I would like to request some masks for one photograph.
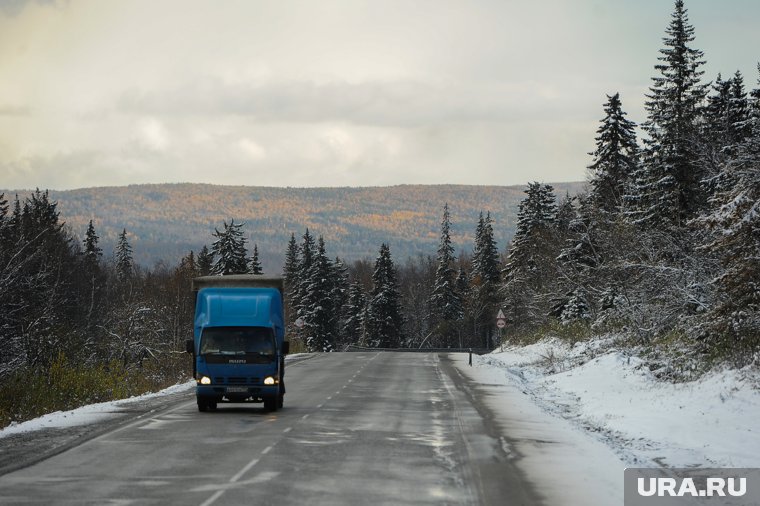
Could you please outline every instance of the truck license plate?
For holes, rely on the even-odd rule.
[[[226,388],[226,392],[231,393],[245,393],[249,392],[247,387],[237,386],[230,386]]]

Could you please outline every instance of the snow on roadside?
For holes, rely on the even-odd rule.
[[[629,467],[760,467],[760,376],[756,370],[726,370],[713,372],[693,382],[674,384],[657,380],[641,360],[614,349],[612,336],[608,340],[579,343],[572,347],[556,339],[546,339],[534,345],[523,347],[511,347],[476,359],[474,366],[502,371],[501,381],[517,386],[544,410],[568,420],[575,426],[607,444]]]
[[[65,412],[59,411],[47,414],[32,420],[20,423],[14,423],[0,430],[0,438],[16,434],[44,429],[70,427],[98,422],[119,415],[123,408],[127,408],[132,404],[162,396],[166,396],[189,390],[195,385],[195,380],[172,386],[158,392],[145,394],[125,399],[88,405]]]
[[[90,424],[120,415],[121,408],[126,408],[135,403],[188,390],[195,386],[195,379],[190,381],[172,386],[158,392],[144,394],[126,399],[111,401],[89,405],[63,412],[59,411],[47,414],[37,418],[20,423],[12,423],[7,427],[0,429],[0,438],[16,434],[51,428],[62,428]],[[286,356],[286,363],[295,362],[312,357],[314,353],[294,353]]]

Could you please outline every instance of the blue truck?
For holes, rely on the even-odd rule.
[[[289,343],[285,338],[282,278],[256,275],[229,275],[225,276],[206,276],[193,279],[192,288],[196,295],[194,339],[186,341],[186,351],[193,354],[193,373],[197,383],[196,394],[198,408],[200,412],[215,411],[219,402],[263,402],[266,410],[273,411],[283,407],[285,390],[284,377],[285,356],[289,350]]]

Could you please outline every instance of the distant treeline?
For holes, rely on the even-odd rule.
[[[396,258],[403,259],[435,250],[438,237],[438,217],[441,203],[448,202],[452,209],[453,223],[452,238],[457,248],[467,248],[472,242],[472,224],[481,209],[490,209],[492,217],[500,224],[495,237],[503,249],[513,233],[517,207],[522,195],[522,188],[517,186],[415,185],[365,188],[279,188],[190,184],[158,184],[56,191],[51,190],[48,197],[57,202],[61,218],[80,237],[90,220],[95,223],[106,260],[111,254],[124,227],[134,250],[134,261],[141,266],[152,267],[160,260],[168,266],[174,265],[191,250],[197,252],[221,223],[233,217],[245,226],[248,239],[257,243],[262,266],[270,272],[282,269],[282,254],[291,232],[309,229],[319,232],[332,246],[333,253],[349,260],[373,258],[382,242],[390,244]],[[555,184],[560,194],[575,194],[582,189],[583,182]],[[6,191],[6,197],[11,201],[17,192]],[[30,191],[18,192],[22,198]]]

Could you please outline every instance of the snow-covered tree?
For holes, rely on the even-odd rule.
[[[294,233],[292,233],[286,250],[285,261],[283,268],[283,278],[285,294],[285,301],[286,321],[289,326],[297,318],[297,309],[299,305],[298,297],[298,293],[300,270],[300,259],[299,248]]]
[[[213,269],[214,262],[214,258],[213,253],[209,251],[207,246],[205,244],[201,249],[198,255],[197,259],[197,263],[198,271],[200,276],[207,276],[211,274]]]
[[[623,111],[619,93],[614,93],[608,100],[604,107],[605,117],[601,120],[601,124],[597,131],[596,149],[589,155],[593,156],[593,163],[588,167],[590,174],[590,197],[596,207],[606,213],[619,213],[623,206],[625,196],[629,188],[638,165],[638,147],[635,131],[635,123],[627,119]]]
[[[326,254],[324,239],[320,235],[318,242],[316,253],[313,258],[309,271],[303,299],[301,315],[304,319],[305,323],[303,330],[307,348],[311,351],[330,352],[335,350],[336,319],[334,302],[332,298],[333,282],[332,276],[333,266]]]
[[[116,250],[116,271],[118,280],[122,282],[131,279],[134,269],[134,265],[131,246],[128,241],[127,236],[126,229],[123,229],[122,233],[119,235]]]
[[[348,268],[341,258],[336,257],[332,264],[332,273],[331,277],[332,283],[332,287],[330,295],[334,309],[333,316],[335,321],[334,325],[336,332],[334,340],[337,345],[341,346],[349,342],[350,336],[343,333],[344,325],[345,320],[350,316],[347,313],[347,306],[350,288],[349,275]]]
[[[99,237],[96,232],[92,220],[90,220],[85,235],[83,256],[84,254],[85,265],[89,268],[95,268],[99,263],[100,259],[102,256],[102,250],[98,245],[99,241]]]
[[[752,361],[752,352],[760,348],[760,115],[753,114],[749,130],[752,134],[738,146],[736,156],[727,163],[724,170],[727,183],[710,199],[711,211],[697,221],[701,225],[705,225],[713,231],[712,240],[704,247],[720,260],[723,271],[712,281],[718,295],[717,300],[709,313],[709,343],[742,364]]]
[[[540,243],[547,234],[551,234],[551,230],[555,223],[557,210],[556,201],[552,185],[542,185],[537,182],[531,182],[525,192],[527,196],[519,204],[515,234],[512,240],[504,272],[507,281],[516,276],[516,271],[528,271],[538,268],[534,255],[540,247]]]
[[[707,94],[706,85],[699,83],[703,72],[700,68],[704,64],[702,52],[689,46],[694,39],[694,28],[689,23],[683,0],[676,0],[673,14],[664,39],[665,46],[660,52],[659,63],[654,67],[660,74],[654,77],[646,105],[648,120],[642,125],[646,133],[643,167],[636,173],[629,198],[630,203],[629,216],[633,221],[649,227],[661,224],[681,225],[701,209],[704,199],[701,184],[704,174],[704,168],[699,159],[698,144],[698,124],[702,102]]]
[[[501,280],[498,251],[494,238],[492,220],[489,211],[484,218],[481,211],[476,229],[470,276],[469,310],[474,326],[474,332],[488,349],[490,345],[490,338],[493,331],[495,314],[498,310],[499,304],[498,290]]]
[[[364,324],[367,304],[365,294],[361,285],[358,281],[354,281],[350,286],[347,303],[345,309],[346,319],[343,321],[342,334],[348,342],[352,343],[363,344],[365,335]]]
[[[248,273],[256,275],[263,275],[263,270],[259,258],[259,254],[257,244],[254,244],[253,253],[248,264]]]
[[[433,290],[429,301],[431,324],[436,330],[440,346],[451,346],[455,344],[456,335],[455,322],[460,321],[463,316],[462,303],[457,294],[455,285],[456,277],[454,249],[451,243],[450,232],[450,217],[448,204],[444,204],[440,241],[437,254],[437,268]]]
[[[236,224],[233,218],[230,223],[224,222],[224,229],[220,232],[217,228],[212,235],[217,238],[212,245],[212,250],[213,254],[216,259],[211,274],[218,275],[243,274],[247,273],[247,252],[245,246],[246,241],[242,230],[243,224]]]
[[[365,322],[365,326],[367,334],[367,345],[374,347],[397,347],[402,341],[402,333],[403,321],[396,275],[396,270],[391,257],[389,246],[385,243],[381,245],[372,278],[373,286],[368,303],[368,307]]]
[[[589,303],[585,292],[582,288],[577,288],[571,293],[569,298],[562,310],[560,317],[561,322],[566,325],[578,321],[587,321],[591,319],[591,312]]]

